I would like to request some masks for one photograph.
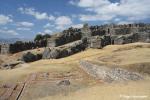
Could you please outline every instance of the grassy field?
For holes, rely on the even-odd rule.
[[[98,85],[84,89],[82,89],[78,91],[71,93],[67,96],[60,95],[54,96],[48,96],[44,98],[40,98],[37,100],[150,100],[150,81],[146,81],[142,82],[140,80],[137,84],[137,82],[133,82],[121,84],[115,83],[117,84],[104,84]]]
[[[67,96],[61,95],[62,94],[51,96],[39,97],[39,100],[92,100],[127,100],[124,96],[130,96],[130,100],[150,100],[150,81],[149,77],[150,73],[150,44],[148,43],[132,43],[134,44],[118,45],[109,45],[102,49],[89,49],[71,56],[59,59],[44,60],[40,60],[35,62],[19,65],[18,68],[17,68],[10,70],[0,70],[0,83],[17,82],[19,82],[25,80],[28,75],[32,73],[43,72],[54,72],[52,71],[59,73],[68,72],[73,73],[80,70],[79,65],[79,61],[82,60],[88,60],[94,63],[106,65],[109,67],[116,66],[125,68],[132,71],[136,71],[141,73],[142,74],[147,75],[145,80],[140,81],[136,82],[120,83],[114,83],[110,84],[102,83],[97,83],[89,86],[89,87],[81,89],[77,91],[69,93]],[[132,98],[132,96],[148,96],[142,99]],[[91,82],[96,81],[89,78],[84,78],[86,79],[85,81],[90,83]],[[11,56],[14,57],[18,57],[23,53],[18,53],[14,55]],[[85,72],[81,72],[75,75],[82,74]],[[32,50],[35,52],[38,50]]]
[[[21,77],[30,74],[28,73],[33,73],[38,72],[52,70],[57,70],[62,71],[66,70],[67,71],[76,68],[78,68],[78,62],[81,60],[87,60],[104,64],[113,65],[113,64],[118,65],[130,65],[140,63],[149,63],[150,61],[150,44],[146,43],[133,43],[135,44],[117,45],[111,45],[106,47],[102,49],[89,49],[85,51],[81,52],[71,56],[59,59],[47,60],[42,60],[31,63],[29,63],[21,65],[21,67],[15,69],[9,70],[0,70],[0,80],[1,82],[9,80],[11,81],[14,80],[14,81],[18,80],[17,77]],[[12,58],[13,60],[16,56],[16,58],[22,54],[23,53],[17,53],[8,58]],[[7,60],[6,58],[3,60]],[[36,49],[34,52],[37,51]],[[14,79],[15,77],[15,80]]]

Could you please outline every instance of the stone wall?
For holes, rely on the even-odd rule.
[[[102,38],[99,36],[94,36],[90,38],[89,43],[89,47],[92,48],[102,48]]]
[[[140,42],[145,42],[150,43],[150,31],[149,33],[145,32],[139,32],[134,34],[137,35],[139,43]]]
[[[38,48],[42,47],[46,47],[46,45],[47,41],[45,40],[37,42],[23,42],[19,41],[15,43],[11,44],[1,44],[1,54],[4,54],[15,53],[27,50],[34,49],[38,47]]]
[[[101,80],[105,82],[110,82],[108,83],[112,82],[117,81],[115,82],[126,81],[132,81],[130,80],[134,81],[143,79],[143,77],[139,74],[135,72],[131,72],[124,69],[118,67],[110,68],[106,66],[103,65],[99,66],[101,65],[96,65],[91,63],[87,61],[80,61],[80,67],[87,73],[95,78],[99,80]]]
[[[82,39],[81,38],[81,34],[82,36],[80,29],[72,28],[67,29],[69,30],[64,30],[63,32],[53,35],[49,40],[48,38],[47,47],[55,47],[66,44],[67,43],[73,42],[74,41]]]
[[[84,27],[79,29],[75,28],[70,28],[58,34],[53,35],[52,38],[49,39],[47,43],[48,45],[46,46],[51,47],[55,47],[66,44],[67,43],[72,42],[78,40],[80,40],[82,38],[89,38],[93,36],[110,36],[112,37],[114,35],[124,35],[140,32],[150,32],[150,26],[149,24],[145,24],[139,23],[141,24],[133,24],[117,25],[111,24],[109,25],[105,24],[107,25],[95,26],[88,26],[88,24],[84,24],[83,26]],[[104,46],[110,44],[105,42]],[[102,39],[105,40],[107,39]],[[111,42],[113,42],[112,40]]]
[[[106,35],[107,31],[106,33],[106,29],[105,29],[101,26],[90,26],[91,34],[93,36],[99,35],[100,36]]]
[[[89,44],[88,46],[91,48],[102,48],[107,45],[110,45],[111,43],[111,36],[107,35],[101,36],[96,35],[98,36],[94,36],[90,37],[88,43],[89,41],[88,45]]]
[[[52,37],[54,38],[49,38],[47,41],[47,47],[55,47],[59,45],[57,42],[57,38],[58,40],[59,38]]]
[[[123,35],[139,32],[150,32],[150,24],[138,23],[140,24],[129,24],[119,25],[111,24],[109,25],[105,24],[107,25],[95,26],[91,26],[90,28],[92,32],[91,34],[94,35],[109,35],[107,34],[116,35]]]
[[[104,30],[105,28],[106,34],[117,35],[123,35],[139,32],[150,32],[150,25],[148,24],[127,24],[123,25],[107,25],[103,26]]]
[[[90,27],[89,28],[88,24],[84,24],[82,30],[81,28],[82,38],[87,38],[92,36],[92,33]]]
[[[43,58],[46,59],[48,58],[49,59],[59,58],[71,55],[82,50],[81,48],[84,47],[84,49],[89,48],[102,48],[107,45],[114,44],[123,44],[137,42],[150,42],[150,25],[148,24],[135,24],[117,25],[112,24],[108,25],[94,26],[88,26],[88,24],[84,24],[83,27],[84,28],[79,29],[69,28],[68,30],[64,30],[64,31],[58,34],[53,35],[52,38],[49,39],[47,44],[48,48],[46,48],[43,54]],[[67,44],[68,42],[69,44],[69,45]],[[80,41],[75,41],[78,40]],[[84,44],[83,42],[84,40]],[[62,45],[64,46],[61,46]],[[57,47],[59,48],[56,48]]]
[[[9,52],[9,45],[7,44],[1,44],[1,54],[8,54]]]
[[[112,24],[108,25],[92,26],[88,26],[88,24],[86,24],[82,27],[84,28],[72,28],[72,27],[57,34],[52,35],[46,42],[46,40],[38,42],[31,42],[17,43],[6,45],[1,45],[1,53],[3,54],[20,52],[21,51],[32,49],[39,47],[46,47],[44,46],[51,47],[56,47],[70,43],[78,40],[85,41],[87,42],[83,44],[86,47],[97,48],[101,48],[107,45],[114,44],[123,44],[137,42],[150,42],[150,24],[145,24],[139,23],[141,24],[135,24],[117,25]]]
[[[114,44],[124,44],[138,42],[145,42],[150,43],[150,33],[142,32],[137,32],[139,33],[135,33],[124,35],[120,35],[115,37],[117,38],[114,38]]]
[[[41,58],[46,59],[56,59],[66,57],[68,56],[84,50],[87,48],[86,45],[85,41],[81,40],[80,40],[73,42],[62,46],[54,47],[49,48],[51,47],[49,47],[45,48],[44,52],[43,53],[43,57]]]

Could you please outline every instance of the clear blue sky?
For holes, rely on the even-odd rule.
[[[56,32],[58,32],[71,26],[76,27],[82,27],[83,23],[87,22],[91,25],[96,25],[111,23],[122,24],[127,23],[142,22],[149,23],[150,21],[150,0],[0,0],[0,37],[7,38],[17,37],[22,38],[33,38],[36,34],[40,33],[44,34],[47,33],[52,34]]]

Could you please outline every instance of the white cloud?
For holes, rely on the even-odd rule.
[[[9,27],[4,27],[1,29],[7,30],[8,28]]]
[[[52,31],[48,29],[44,30],[44,33],[52,33]]]
[[[119,18],[115,18],[114,21],[117,22],[122,20]]]
[[[41,35],[50,34],[54,31],[48,30],[50,29],[46,29],[42,32],[38,32],[37,34],[43,34]]]
[[[77,3],[75,1],[71,0],[69,2],[69,4],[75,5]]]
[[[116,24],[130,24],[134,22],[128,21],[120,21]]]
[[[17,29],[17,30],[22,31],[30,31],[32,29],[24,27],[20,27],[18,28]]]
[[[55,25],[48,23],[42,27],[47,28],[54,27]]]
[[[112,20],[118,17],[118,16],[120,17],[124,17],[128,20],[134,21],[139,20],[143,20],[149,18],[150,18],[149,15],[150,17],[150,10],[149,12],[150,6],[150,0],[121,0],[117,2],[114,3],[109,0],[80,0],[77,2],[73,2],[73,0],[71,4],[76,5],[79,7],[81,7],[85,9],[85,11],[87,11],[91,13],[93,13],[93,14],[89,16],[90,15],[82,14],[85,16],[80,16],[80,18],[82,21],[86,20],[88,21],[93,20],[91,21],[96,20]]]
[[[17,25],[18,26],[30,27],[34,26],[34,24],[30,22],[18,22]]]
[[[68,25],[72,24],[72,23],[71,19],[67,16],[61,16],[56,19],[56,24],[59,25],[67,25],[70,24]]]
[[[75,24],[71,26],[74,28],[82,28],[83,26],[83,24]]]
[[[79,15],[79,19],[82,21],[95,21],[99,20],[100,21],[111,20],[114,16],[109,15],[111,16],[105,15]]]
[[[90,8],[97,7],[107,5],[110,3],[108,0],[79,0],[78,5],[78,6],[83,7],[92,7]]]
[[[0,33],[3,34],[15,35],[15,36],[20,34],[18,33],[14,30],[0,30]]]
[[[0,25],[4,25],[10,22],[14,22],[13,21],[9,16],[6,16],[2,14],[0,14]]]
[[[49,20],[53,20],[56,18],[54,16],[50,15],[49,16],[46,12],[42,12],[42,13],[37,11],[33,8],[23,8],[21,7],[17,9],[21,12],[21,13],[31,15],[35,17],[36,19],[41,20],[45,20],[43,19]]]
[[[56,26],[56,29],[62,30],[66,28],[73,23],[72,22],[72,21],[70,17],[66,16],[58,16],[60,17],[56,18],[55,22]]]
[[[44,34],[46,33],[40,32],[36,33],[39,34],[45,35]]]

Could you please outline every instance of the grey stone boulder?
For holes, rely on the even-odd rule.
[[[50,50],[51,52],[50,48],[46,47],[48,48],[45,48],[44,53],[43,51],[42,59],[49,59],[50,57]]]
[[[43,59],[55,59],[60,58],[60,54],[61,52],[59,51],[62,51],[58,48],[54,48],[56,47],[52,48],[46,48],[43,53],[42,58]]]
[[[51,49],[50,56],[52,59],[56,59],[59,58],[60,54],[60,50],[56,48],[52,48],[54,49]]]
[[[90,41],[89,46],[91,48],[98,48],[96,49],[100,48],[98,49],[102,48],[102,41],[101,36],[94,36],[90,38],[89,41]]]

